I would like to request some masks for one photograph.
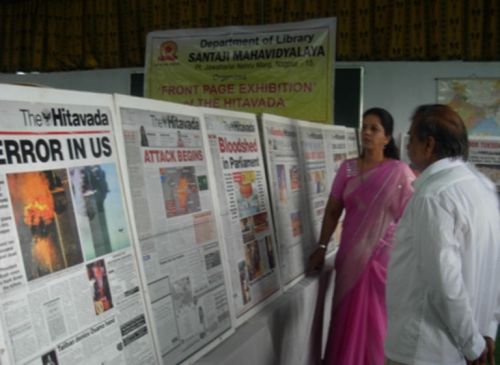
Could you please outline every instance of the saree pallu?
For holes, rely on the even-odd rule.
[[[383,346],[387,325],[385,298],[386,271],[393,242],[393,238],[396,226],[413,191],[411,184],[415,176],[406,164],[395,160],[387,160],[376,166],[360,173],[357,167],[357,159],[345,161],[339,171],[332,187],[332,196],[343,204],[345,213],[339,249],[335,261],[335,285],[331,320],[324,361],[324,365],[383,365],[385,360]]]

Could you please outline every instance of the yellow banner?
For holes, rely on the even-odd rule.
[[[335,32],[335,17],[301,22],[261,26],[230,27],[152,32],[148,35],[145,80],[145,93],[147,97],[198,106],[237,110],[258,113],[265,112],[303,120],[333,123],[333,107]]]

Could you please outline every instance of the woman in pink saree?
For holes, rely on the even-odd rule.
[[[384,365],[383,343],[386,332],[386,318],[385,295],[386,270],[392,248],[394,231],[413,190],[411,184],[415,176],[408,166],[399,160],[399,153],[392,137],[393,125],[393,118],[385,109],[374,108],[364,112],[361,136],[363,148],[360,158],[345,161],[340,167],[333,184],[330,197],[326,209],[318,248],[310,257],[309,269],[317,269],[323,266],[326,247],[337,225],[343,209],[345,212],[339,248],[335,260],[335,285],[331,320],[324,361],[324,365]]]

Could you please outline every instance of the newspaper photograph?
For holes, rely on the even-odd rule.
[[[120,145],[124,150],[122,164],[127,176],[126,183],[135,219],[135,227],[141,260],[141,266],[147,287],[148,304],[151,310],[155,336],[163,364],[176,364],[191,360],[208,349],[208,345],[231,333],[232,327],[226,280],[213,200],[214,194],[209,174],[205,143],[202,137],[202,117],[195,108],[179,104],[115,95],[116,107],[121,118]]]
[[[218,199],[222,214],[224,242],[229,259],[229,268],[236,316],[240,324],[244,315],[249,316],[261,309],[272,295],[280,292],[280,281],[272,218],[257,124],[255,115],[251,114],[211,109],[201,109],[204,114],[217,187]]]
[[[0,363],[17,364],[95,364],[110,363],[133,364],[156,364],[153,341],[148,323],[135,255],[131,245],[131,234],[117,159],[118,154],[113,135],[114,114],[112,96],[47,89],[0,85],[0,220],[1,224],[0,249]]]

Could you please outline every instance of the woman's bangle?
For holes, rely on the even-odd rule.
[[[319,244],[319,248],[326,250],[327,249],[327,245],[325,244]]]

